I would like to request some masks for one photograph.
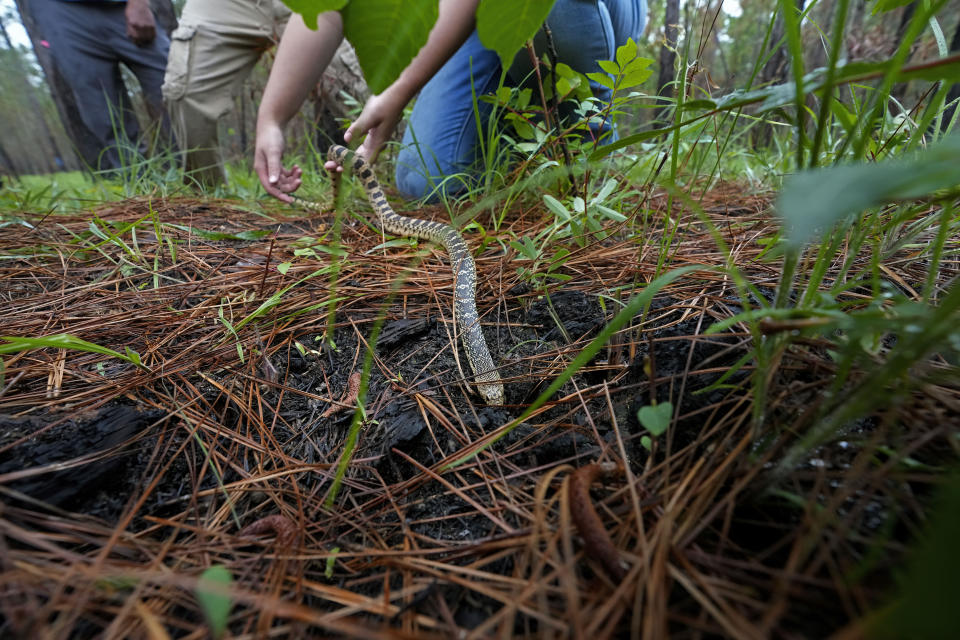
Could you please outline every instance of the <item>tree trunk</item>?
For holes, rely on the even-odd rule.
[[[889,56],[892,56],[902,41],[906,31],[915,13],[915,4],[911,4],[903,8],[900,21],[899,21],[895,36],[889,46]],[[902,105],[907,95],[907,90],[909,86],[910,82],[901,82],[895,84],[891,90],[891,95]],[[919,39],[914,42],[911,55],[920,41]],[[904,109],[910,109],[906,105]]]
[[[778,11],[768,45],[778,47],[761,70],[759,76],[759,84],[763,86],[781,84],[789,80],[790,56],[785,36],[785,25],[784,16]],[[765,123],[761,123],[754,131],[754,139],[760,147],[770,144],[773,133],[773,128]],[[797,10],[802,11],[806,0],[795,0]],[[761,51],[760,55],[764,56],[767,51]]]
[[[788,79],[788,75],[790,57],[787,43],[785,39],[785,27],[784,18],[782,14],[776,17],[770,40],[771,47],[783,40],[761,71],[760,76],[760,83],[764,85],[785,83]],[[797,10],[802,12],[806,0],[795,0]]]
[[[19,173],[11,158],[0,142],[0,172],[4,175],[9,175],[19,179]],[[0,187],[4,186],[1,179],[0,182]]]
[[[679,0],[666,0],[664,23],[664,39],[659,55],[658,95],[664,98],[670,98],[676,95],[675,85],[671,84],[675,79],[676,52],[679,22]],[[664,117],[669,108],[667,104],[655,110],[655,122]]]
[[[44,73],[50,91],[65,130],[75,146],[75,150],[88,168],[97,166],[100,150],[91,133],[82,121],[81,113],[72,91],[64,78],[49,49],[41,43],[44,38],[34,17],[30,0],[15,0],[23,24],[30,38],[36,56]]]

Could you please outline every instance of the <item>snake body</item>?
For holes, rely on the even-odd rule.
[[[476,278],[476,268],[468,247],[458,232],[448,224],[402,216],[394,212],[387,201],[372,169],[363,157],[340,145],[331,145],[328,150],[328,160],[349,168],[360,180],[370,203],[378,215],[381,228],[386,233],[438,242],[446,248],[451,260],[455,279],[454,317],[461,334],[463,346],[475,377],[477,393],[489,404],[503,405],[504,401],[504,388],[491,356],[481,329],[475,300]],[[292,195],[296,204],[312,210],[322,209],[322,205]],[[339,182],[340,172],[330,171],[335,193]]]

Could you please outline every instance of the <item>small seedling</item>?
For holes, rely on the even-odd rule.
[[[206,619],[211,629],[214,638],[222,637],[226,629],[228,617],[233,604],[229,591],[232,580],[232,576],[228,569],[221,565],[215,565],[205,570],[198,581],[195,594]]]
[[[653,437],[657,437],[665,433],[670,423],[674,408],[671,402],[664,402],[641,407],[637,413],[638,420],[641,424]],[[641,443],[649,451],[652,447],[652,440],[650,436],[642,436]]]

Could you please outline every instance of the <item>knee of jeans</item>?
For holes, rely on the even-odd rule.
[[[422,170],[415,169],[408,160],[403,157],[407,154],[401,153],[397,160],[395,175],[396,186],[398,190],[405,198],[412,199],[420,199],[427,195],[432,189],[427,179]]]
[[[471,177],[458,176],[426,176],[422,167],[418,168],[410,164],[403,164],[398,160],[395,172],[395,178],[397,189],[404,197],[410,200],[422,200],[427,203],[437,203],[445,196],[458,196],[465,192],[472,183]]]

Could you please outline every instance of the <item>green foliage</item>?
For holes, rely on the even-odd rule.
[[[351,0],[342,10],[345,36],[354,46],[370,90],[375,94],[383,91],[395,80],[426,42],[431,28],[436,21],[438,13],[438,3],[432,0]]]
[[[598,61],[598,65],[607,73],[591,72],[586,74],[588,78],[608,88],[620,91],[637,87],[644,83],[652,74],[652,70],[648,67],[653,63],[652,59],[639,56],[637,43],[630,37],[626,43],[618,47],[614,61]]]
[[[954,135],[909,159],[890,160],[885,162],[838,166],[801,172],[788,178],[778,199],[777,209],[784,220],[788,240],[792,246],[799,247],[810,241],[818,230],[823,231],[839,220],[881,204],[897,200],[903,201],[922,197],[940,190],[960,187],[960,135]]]
[[[482,0],[477,9],[477,33],[483,45],[497,53],[504,68],[508,68],[511,64],[515,54],[534,36],[548,16],[556,0],[523,0],[519,2],[515,0]]]
[[[757,105],[756,114],[774,113],[797,102],[797,83],[791,82],[753,90],[736,90],[718,99],[697,99],[684,102],[683,107],[684,111],[704,111],[704,113],[674,125],[631,135],[597,149],[591,155],[592,160],[601,159],[613,151],[671,134],[700,120],[713,117],[724,112],[735,112],[748,106]],[[893,58],[879,62],[852,62],[837,68],[832,76],[827,69],[816,69],[802,77],[802,94],[823,94],[838,85],[860,83],[883,78],[890,78],[892,82],[927,81],[951,81],[960,76],[960,54],[912,67],[898,68]],[[849,126],[854,125],[859,118],[847,110],[843,116]],[[846,110],[842,105],[838,109]]]
[[[229,570],[221,565],[214,565],[203,572],[198,580],[195,593],[198,602],[210,627],[213,638],[221,638],[226,630],[227,623],[233,603],[229,590],[232,583],[232,576]]]
[[[307,25],[314,27],[320,12],[335,10],[340,11],[343,19],[345,37],[353,44],[369,87],[373,93],[380,93],[389,86],[416,55],[425,43],[438,15],[438,2],[430,0],[283,0],[292,10],[302,15]],[[478,5],[476,17],[478,35],[485,46],[497,52],[505,68],[509,66],[514,56],[540,27],[556,0],[484,0]]]
[[[643,427],[655,438],[665,433],[669,426],[673,415],[674,408],[671,402],[663,402],[641,407],[637,413],[638,420]],[[641,444],[648,450],[652,448],[652,438],[649,436],[641,436]]]
[[[325,560],[324,576],[329,580],[333,578],[334,570],[337,558],[340,551],[340,547],[336,546],[330,550],[330,556]]]
[[[586,175],[590,168],[585,156],[593,149],[595,143],[591,125],[610,126],[627,102],[635,98],[634,93],[623,98],[623,93],[649,78],[651,71],[647,68],[652,61],[638,56],[637,44],[631,39],[617,49],[615,61],[600,61],[601,67],[610,73],[586,74],[613,90],[612,103],[599,113],[591,94],[587,76],[575,72],[568,65],[559,64],[547,73],[542,86],[548,105],[532,102],[533,91],[529,88],[518,89],[501,86],[488,100],[504,113],[503,120],[511,125],[517,140],[504,136],[518,152],[525,154],[525,165],[538,164],[530,183],[540,185],[556,177],[562,186],[564,180]],[[508,243],[517,252],[519,261],[530,263],[517,266],[521,279],[545,287],[550,280],[562,282],[570,278],[559,271],[571,251],[566,247],[550,248],[551,244],[569,240],[580,247],[608,235],[607,225],[611,222],[624,223],[628,218],[618,210],[618,202],[625,195],[617,179],[602,175],[596,180],[585,180],[579,190],[563,200],[548,193],[542,196],[543,205],[553,216],[552,224],[535,236],[516,237]],[[562,100],[572,101],[576,106],[573,121],[561,121],[557,107]],[[542,64],[548,69],[549,59]],[[521,184],[518,190],[530,187]]]
[[[0,336],[4,342],[0,344],[0,355],[6,355],[34,349],[49,348],[64,349],[108,355],[122,361],[127,362],[145,370],[149,370],[142,362],[139,354],[126,346],[124,354],[112,349],[87,341],[66,333],[62,333],[39,338],[8,336]]]
[[[312,28],[317,24],[317,20],[320,13],[328,11],[339,11],[346,5],[349,0],[283,0],[286,5],[294,12],[301,14],[306,24]]]
[[[173,223],[165,223],[171,228],[180,230],[210,241],[223,241],[227,240],[238,241],[253,241],[261,239],[273,233],[269,230],[252,229],[239,232],[231,232],[213,231],[181,224]]]
[[[873,14],[884,12],[888,12],[910,4],[918,0],[875,0],[875,5],[872,11]]]

